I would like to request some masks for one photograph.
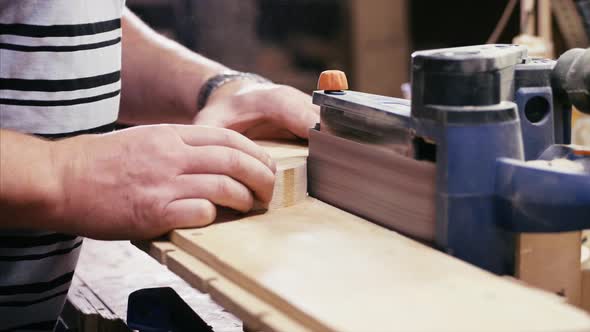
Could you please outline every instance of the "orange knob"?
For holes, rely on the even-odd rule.
[[[333,91],[337,91],[348,90],[348,83],[346,75],[344,72],[336,70],[329,70],[321,73],[318,82],[318,87],[317,85],[318,90]]]

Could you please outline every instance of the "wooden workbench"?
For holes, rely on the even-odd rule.
[[[139,250],[128,241],[101,241],[85,239],[64,310],[61,316],[64,323],[68,328],[81,332],[128,332],[132,331],[127,326],[127,309],[129,295],[134,291],[147,288],[170,287],[176,291],[183,300],[197,314],[216,332],[243,332],[242,323],[235,317],[211,300],[210,296],[204,294],[193,288],[177,276]]]
[[[240,318],[252,330],[275,331],[562,331],[590,331],[590,316],[566,303],[559,296],[526,287],[513,281],[493,275],[426,246],[309,197],[302,196],[299,191],[306,189],[298,182],[304,171],[293,159],[305,160],[306,150],[296,146],[266,145],[278,163],[279,170],[275,194],[283,202],[267,213],[247,216],[225,216],[225,220],[205,228],[173,231],[168,240],[149,243],[145,248],[151,255],[193,286],[210,294],[215,300]],[[293,166],[281,167],[283,159]]]

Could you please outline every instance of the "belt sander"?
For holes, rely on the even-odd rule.
[[[516,236],[520,233],[556,233],[590,228],[590,151],[586,148],[570,145],[572,104],[582,111],[590,114],[590,50],[575,49],[567,52],[557,61],[528,58],[526,48],[514,45],[484,45],[415,52],[412,57],[412,101],[347,90],[346,78],[342,72],[330,71],[322,74],[312,101],[321,107],[321,121],[310,133],[308,167],[309,194],[340,208],[434,246],[452,255],[497,274],[514,274]]]

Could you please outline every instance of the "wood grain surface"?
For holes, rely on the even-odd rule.
[[[590,331],[590,316],[566,303],[559,297],[496,276],[313,198],[308,197],[297,204],[247,216],[235,216],[231,222],[217,223],[205,228],[173,231],[170,243],[158,244],[159,248],[150,250],[167,264],[169,268],[195,287],[211,293],[213,298],[242,319],[254,330],[275,331],[552,331]],[[276,153],[271,155],[283,160],[306,155],[305,151],[297,149],[290,151],[280,146],[270,146]]]
[[[236,317],[230,314],[217,304],[211,300],[210,296],[194,289],[183,280],[174,274],[126,241],[100,241],[85,239],[77,266],[74,280],[84,287],[78,287],[74,284],[68,295],[68,300],[80,311],[88,313],[89,317],[84,318],[82,331],[86,332],[107,331],[111,332],[118,331],[115,326],[125,326],[127,312],[128,296],[134,291],[145,288],[164,287],[172,287],[187,304],[217,332],[242,332],[242,324]],[[161,251],[165,255],[166,250],[172,250],[168,248]]]
[[[573,232],[545,234],[520,234],[517,241],[516,258],[516,277],[530,285],[558,294],[566,298],[569,303],[581,307],[582,287],[582,272],[580,252],[581,242],[581,231]]]
[[[228,223],[217,224],[204,229],[175,231],[171,238],[173,243],[225,277],[313,331],[438,331],[573,331],[590,329],[590,318],[584,313],[564,304],[557,296],[524,287],[497,277],[465,263],[309,197],[304,203]]]

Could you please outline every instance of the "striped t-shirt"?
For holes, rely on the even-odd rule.
[[[117,118],[119,105],[121,57],[121,16],[125,0],[0,0],[0,128],[50,137],[62,137],[87,132],[97,132],[110,128]],[[42,231],[0,231],[0,331],[52,331],[63,306],[83,239],[73,235],[58,234],[50,230]]]

